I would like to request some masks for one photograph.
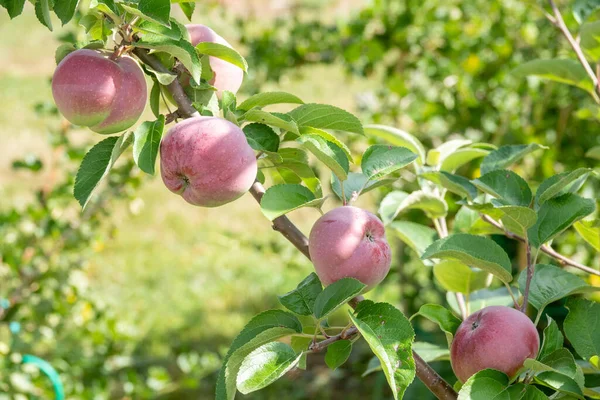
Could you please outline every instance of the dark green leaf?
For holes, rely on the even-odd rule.
[[[372,145],[364,152],[361,163],[362,172],[371,180],[379,179],[400,169],[408,165],[416,159],[417,155],[406,148],[402,147],[397,147],[385,145]]]
[[[353,163],[353,158],[349,148],[345,144],[334,137],[333,135],[326,131],[317,128],[309,127],[301,127],[299,129],[300,135],[309,135],[318,136],[329,142],[331,142],[341,149],[342,149],[346,156],[349,161]]]
[[[538,384],[548,387],[561,392],[569,394],[579,399],[584,399],[582,391],[576,382],[571,378],[561,373],[553,371],[545,371],[535,376],[534,381]]]
[[[537,144],[530,144],[528,145],[511,145],[503,146],[493,151],[486,156],[482,162],[481,167],[480,165],[481,174],[485,174],[491,171],[499,169],[504,169],[517,162],[527,155],[539,149],[543,149],[548,148]]]
[[[150,94],[149,99],[151,111],[152,111],[156,118],[158,118],[160,114],[160,106],[161,90],[159,82],[157,80],[153,80],[153,85]]]
[[[593,170],[586,168],[580,168],[573,171],[561,173],[553,176],[543,181],[536,191],[535,202],[537,207],[549,199],[553,198],[566,193],[575,192],[581,187],[591,172]]]
[[[545,357],[557,350],[563,347],[564,342],[564,338],[557,325],[555,321],[548,315],[548,323],[547,327],[543,330],[543,338],[541,348],[537,358],[541,360]]]
[[[192,16],[195,9],[196,3],[194,2],[180,2],[179,5],[181,9],[184,14],[188,19],[190,21],[192,20]]]
[[[12,19],[18,16],[22,13],[24,7],[25,1],[26,0],[6,0],[1,3],[0,4],[1,5],[6,9],[8,13],[10,18]]]
[[[433,229],[429,227],[409,221],[394,221],[387,226],[390,230],[417,253],[420,258],[427,247],[431,245],[437,238],[437,232]]]
[[[594,302],[580,298],[570,298],[567,302],[566,307],[570,310],[564,322],[564,328],[565,334],[573,346],[576,352],[585,360],[589,360],[591,357],[600,355],[600,303]]]
[[[170,21],[170,0],[139,0],[137,7],[140,12],[150,19],[166,26],[169,27],[171,26]]]
[[[343,181],[347,179],[347,175],[349,171],[349,161],[343,150],[334,143],[326,140],[320,136],[311,134],[303,134],[296,140],[303,145],[333,172],[337,176],[339,180]]]
[[[78,5],[78,0],[60,0],[55,3],[54,7],[54,11],[61,21],[63,26],[64,25],[69,22],[73,17]]]
[[[349,172],[347,180],[343,182],[344,192],[342,196],[342,185],[338,178],[333,173],[332,178],[332,189],[337,196],[341,199],[345,198],[347,202],[352,200],[353,198],[379,187],[388,185],[397,180],[397,178],[383,179],[375,181],[369,181],[365,174]]]
[[[273,129],[267,125],[259,123],[252,123],[245,126],[243,129],[249,144],[254,150],[259,151],[277,152],[279,148],[280,139]]]
[[[334,106],[310,103],[312,104],[304,104],[296,108],[288,113],[296,122],[299,127],[307,126],[322,129],[327,129],[345,131],[364,135],[362,124],[354,115]]]
[[[289,310],[301,315],[312,315],[316,298],[323,291],[321,283],[317,275],[313,272],[308,276],[293,290],[285,294],[278,297],[281,304]]]
[[[530,205],[532,198],[532,193],[526,181],[515,173],[509,170],[494,170],[472,181],[472,183],[484,192],[489,194],[498,199],[504,205],[510,205],[526,207]]]
[[[305,104],[301,99],[294,95],[286,92],[263,92],[252,96],[247,99],[241,103],[238,107],[238,109],[243,110],[249,110],[255,107],[261,108],[269,105],[276,104]]]
[[[133,154],[135,162],[141,170],[153,176],[155,171],[156,158],[158,154],[165,123],[165,119],[163,115],[160,115],[156,121],[147,121],[139,125],[134,134]]]
[[[311,206],[315,205],[315,200],[318,200],[310,189],[298,184],[280,184],[269,188],[264,195],[261,201],[261,209],[264,215],[271,221],[280,216],[302,207]]]
[[[55,59],[57,66],[62,60],[62,59],[72,52],[76,50],[76,49],[73,44],[67,43],[61,45],[56,49],[55,54]]]
[[[132,43],[133,46],[148,49],[165,52],[177,58],[186,68],[190,73],[192,77],[196,82],[200,82],[201,78],[202,69],[199,57],[194,48],[190,43],[183,39],[175,40],[162,35],[150,34],[145,34],[139,41]]]
[[[420,315],[437,324],[446,335],[449,346],[451,343],[454,335],[462,321],[458,318],[449,310],[440,305],[434,304],[424,304],[416,314],[411,317],[411,321],[415,316]]]
[[[256,349],[246,356],[240,367],[236,383],[238,389],[241,393],[246,394],[259,390],[269,385],[280,378],[298,363],[302,354],[296,354],[292,348],[287,344],[279,342],[270,342]]]
[[[51,18],[50,13],[51,8],[50,5],[50,0],[38,0],[35,4],[35,14],[39,21],[51,31],[53,30]]]
[[[165,26],[162,24],[150,21],[143,21],[132,28],[137,32],[148,33],[165,36],[170,39],[177,40],[181,39],[183,35],[178,25],[174,24],[170,27]]]
[[[333,343],[327,347],[327,351],[325,357],[325,362],[329,368],[334,370],[344,364],[350,355],[352,350],[352,342],[349,340],[340,340]]]
[[[435,171],[421,174],[422,177],[440,185],[446,189],[462,197],[467,197],[470,201],[477,196],[477,188],[466,178],[443,171]]]
[[[538,209],[538,218],[535,224],[528,231],[528,237],[532,246],[538,247],[552,239],[569,227],[575,222],[583,218],[595,211],[595,202],[590,199],[586,199],[572,193],[567,193],[560,196],[549,199]]]
[[[302,326],[297,317],[290,313],[279,310],[270,310],[257,315],[249,322],[235,339],[231,345],[227,354],[224,359],[223,365],[218,375],[216,389],[216,400],[232,400],[235,395],[236,379],[241,365],[246,356],[259,347],[274,340],[296,333],[302,333]]]
[[[314,314],[317,319],[323,319],[353,298],[360,294],[361,292],[366,286],[358,280],[351,278],[343,278],[326,287],[317,297],[314,304]]]
[[[396,400],[402,398],[406,389],[415,378],[415,365],[411,350],[411,346],[414,339],[414,332],[410,323],[402,313],[391,305],[386,303],[376,303],[372,302],[358,308],[356,316],[350,313],[351,319],[369,345],[372,351],[378,358],[389,385]]]
[[[504,250],[496,243],[493,240],[480,236],[459,233],[438,240],[428,247],[422,257],[422,259],[434,258],[459,260],[468,265],[479,268],[493,274],[504,282],[510,282],[512,279],[510,259]]]
[[[83,208],[86,206],[93,191],[101,180],[106,176],[118,158],[131,143],[132,135],[128,131],[120,136],[112,136],[105,139],[93,146],[84,157],[78,171],[75,179],[74,192],[74,196]]]

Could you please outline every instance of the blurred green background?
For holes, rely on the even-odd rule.
[[[164,399],[211,398],[217,369],[230,341],[255,313],[278,306],[276,295],[287,292],[313,270],[309,262],[271,228],[250,195],[218,209],[193,208],[166,190],[159,178],[147,178],[128,161],[121,161],[91,209],[82,214],[70,191],[76,168],[86,150],[101,137],[65,125],[53,109],[49,80],[55,67],[54,52],[60,41],[77,32],[76,23],[50,32],[37,22],[30,4],[25,13],[13,21],[0,12],[0,202],[0,298],[14,298],[20,303],[0,318],[0,383],[34,398],[49,398],[50,385],[37,371],[19,366],[21,354],[34,354],[49,360],[62,376],[69,398],[100,399]],[[526,160],[519,173],[537,182],[551,174],[582,166],[595,167],[598,161],[584,158],[585,150],[600,144],[597,128],[598,108],[579,90],[533,79],[525,81],[513,79],[509,71],[520,63],[534,58],[570,55],[558,35],[538,10],[515,0],[491,1],[373,0],[240,1],[198,2],[193,21],[211,26],[246,55],[251,69],[239,98],[265,89],[293,92],[306,102],[329,103],[355,113],[365,122],[387,123],[411,132],[431,146],[456,137],[502,144],[538,142],[551,148]],[[331,373],[320,355],[310,355],[308,371],[295,371],[265,390],[243,398],[264,399],[391,399],[381,371],[360,379],[371,357],[359,347],[345,366]],[[395,262],[385,284],[368,294],[368,298],[393,302],[410,316],[427,302],[443,302],[444,296],[435,283],[429,268],[392,236]],[[559,244],[564,253],[599,268],[600,260],[572,235],[566,235]],[[418,340],[445,341],[433,325],[415,319]],[[313,210],[300,210],[291,215],[306,234],[319,214]],[[430,396],[418,382],[406,393],[409,399],[425,399]],[[374,212],[381,194],[373,193],[360,202]],[[433,364],[452,381],[448,361]],[[584,190],[597,199],[598,183],[590,182]],[[466,176],[478,173],[476,167],[462,171]],[[518,264],[519,249],[512,245],[512,254]],[[345,138],[359,147],[365,144],[351,137]],[[417,211],[406,218],[424,218]],[[178,9],[173,14],[184,20]]]

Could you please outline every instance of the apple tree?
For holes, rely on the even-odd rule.
[[[439,399],[527,399],[600,397],[598,390],[588,384],[588,375],[597,374],[600,343],[597,304],[581,295],[595,291],[581,275],[600,275],[597,270],[556,252],[551,242],[573,226],[596,252],[600,247],[597,201],[579,193],[589,179],[596,179],[592,167],[557,173],[541,182],[528,181],[518,173],[520,163],[547,149],[550,143],[531,143],[500,146],[453,138],[435,146],[426,146],[416,136],[388,125],[365,125],[353,114],[331,105],[308,103],[287,92],[261,92],[239,101],[236,94],[249,67],[246,61],[223,37],[205,25],[184,25],[170,15],[170,0],[94,0],[78,9],[77,1],[34,1],[39,22],[51,29],[51,11],[65,24],[77,15],[87,28],[86,40],[57,48],[57,66],[52,83],[54,102],[67,121],[106,135],[85,153],[73,184],[73,194],[85,213],[95,197],[98,184],[111,175],[120,156],[131,150],[138,169],[154,176],[158,157],[165,188],[182,197],[182,206],[218,207],[251,192],[267,222],[315,264],[315,271],[278,298],[283,308],[264,311],[251,319],[231,344],[216,378],[216,399],[229,399],[263,389],[293,369],[310,369],[310,354],[324,352],[327,365],[335,370],[347,361],[356,342],[364,340],[376,358],[370,369],[383,371],[395,399],[400,399],[416,377]],[[393,255],[387,236],[399,237],[427,265],[448,294],[446,304],[426,304],[410,317],[391,304],[364,299],[387,276]],[[518,74],[535,75],[578,86],[599,102],[600,91],[592,63],[597,61],[596,23],[582,24],[580,42],[574,39],[555,4],[551,0],[547,18],[560,29],[575,52],[575,59],[538,60],[520,65]],[[441,346],[416,340],[413,318],[427,318],[444,332],[448,342]],[[306,237],[286,214],[308,206],[322,214]],[[527,251],[521,268],[491,236],[499,234],[523,243]],[[427,362],[449,356],[458,382],[451,386]],[[550,303],[566,298],[568,313],[562,329],[543,312]],[[359,197],[372,190],[385,192],[376,214],[356,206]],[[24,0],[1,0],[12,19],[22,12]],[[330,327],[328,317],[342,308],[347,323]],[[480,167],[477,176],[467,177],[458,173],[463,166],[475,163]],[[408,220],[404,215],[415,210],[425,215],[427,224]],[[146,104],[150,105],[154,118],[136,125]],[[176,2],[189,17],[196,3]],[[268,111],[276,103],[289,105],[287,113]],[[316,168],[330,170],[330,181],[322,182]],[[419,187],[404,191],[406,181]],[[538,325],[546,324],[540,336]],[[440,352],[431,356],[432,346]]]

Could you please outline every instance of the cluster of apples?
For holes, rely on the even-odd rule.
[[[171,128],[163,138],[160,148],[161,176],[166,187],[193,205],[205,207],[217,207],[236,200],[249,190],[255,180],[257,172],[256,157],[243,132],[237,125],[219,117],[197,117],[187,119]],[[58,109],[67,120],[102,134],[116,133],[131,127],[140,117],[147,101],[147,86],[142,69],[132,57],[124,56],[113,59],[111,54],[95,50],[82,49],[70,53],[59,64],[52,80],[52,91]],[[391,263],[391,250],[386,238],[384,224],[374,214],[353,206],[343,206],[328,212],[316,221],[309,235],[309,252],[316,271],[323,284],[328,285],[346,277],[355,278],[366,285],[365,292],[373,288],[383,280],[389,271]],[[461,324],[452,343],[451,360],[456,375],[463,382],[476,372],[488,368],[497,369],[512,377],[522,366],[526,358],[536,357],[539,346],[539,338],[535,327],[526,315],[512,308],[491,306],[471,315]],[[218,97],[225,90],[235,93],[242,85],[243,71],[234,65],[211,56],[209,62],[214,74],[210,84],[216,88]],[[187,25],[191,43],[212,42],[230,46],[226,40],[204,25]],[[184,87],[189,85],[190,77],[185,75],[179,78]]]

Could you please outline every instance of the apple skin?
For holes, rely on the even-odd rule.
[[[163,181],[169,190],[180,195],[190,204],[206,207],[216,207],[234,201],[248,191],[256,178],[257,166],[255,153],[249,145],[243,132],[238,126],[224,119],[216,117],[194,117],[177,124],[169,130],[161,142],[160,151],[161,174]]]
[[[386,238],[384,225],[377,216],[365,210],[352,206],[344,206],[331,210],[316,221],[309,235],[309,252],[317,274],[323,284],[327,285],[346,277],[354,278],[367,285],[364,292],[370,290],[384,279],[389,271],[391,262],[391,250]]]
[[[111,60],[108,53],[87,49],[80,49],[69,54],[60,62],[54,74],[52,82],[52,93],[58,109],[67,120],[76,125],[85,126],[96,132],[103,134],[109,134],[122,131],[132,126],[139,118],[144,110],[147,100],[147,86],[142,69],[135,60],[127,56],[123,56],[115,60]]]
[[[217,89],[217,94],[220,99],[223,91],[229,91],[235,94],[239,89],[242,83],[244,76],[243,70],[233,64],[213,56],[209,56],[209,63],[213,72],[214,77],[208,82]],[[199,24],[190,24],[185,26],[190,34],[190,39],[191,43],[194,47],[202,42],[211,42],[223,45],[231,48],[232,46],[223,38],[207,26]],[[189,76],[186,81],[189,82]]]
[[[470,376],[484,369],[494,369],[502,372],[512,378],[523,365],[526,358],[535,358],[538,354],[540,342],[538,333],[535,326],[525,314],[513,308],[502,306],[489,306],[471,315],[461,323],[454,337],[451,348],[451,363],[455,374],[462,383],[466,382]]]

